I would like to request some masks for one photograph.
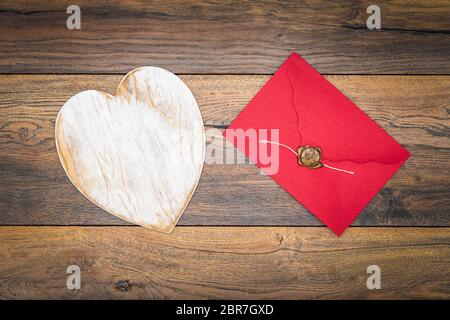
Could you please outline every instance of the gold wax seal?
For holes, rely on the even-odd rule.
[[[322,160],[322,151],[320,147],[305,146],[301,146],[297,148],[298,157],[298,161],[299,165],[307,167],[312,169],[319,168],[323,167]]]

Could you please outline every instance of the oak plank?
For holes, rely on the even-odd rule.
[[[338,239],[328,228],[247,227],[177,227],[171,235],[157,233],[140,227],[0,227],[0,299],[164,299],[412,299],[450,299],[450,228],[350,228]],[[81,290],[66,289],[66,267],[76,264],[81,268]],[[381,268],[381,290],[367,290],[367,266],[376,264]]]
[[[210,1],[206,2],[181,0],[169,1],[147,1],[133,0],[108,2],[85,0],[76,1],[81,9],[81,30],[67,30],[66,25],[68,3],[50,0],[30,2],[26,0],[7,0],[0,3],[0,73],[124,73],[137,67],[147,65],[157,65],[178,73],[229,73],[262,74],[273,73],[290,52],[297,51],[322,73],[347,74],[404,73],[450,74],[450,63],[448,57],[450,50],[450,7],[447,0],[422,1],[384,0],[376,1],[381,10],[382,23],[380,31],[371,31],[366,28],[368,2],[362,1],[341,1],[337,2],[309,1]]]
[[[54,142],[54,123],[58,110],[71,95],[86,89],[99,89],[113,94],[122,76],[110,75],[1,75],[0,80],[0,189],[0,225],[121,225],[125,223],[91,204],[71,185],[58,160]],[[369,205],[353,225],[376,226],[450,226],[450,162],[450,133],[449,126],[450,76],[339,76],[326,77],[413,154],[411,158]],[[294,200],[271,179],[261,174],[253,164],[206,164],[193,199],[179,223],[185,225],[322,225],[318,220]],[[222,144],[221,132],[236,116],[265,82],[269,76],[219,75],[186,75],[181,77],[188,85],[197,99],[208,133],[207,145]],[[226,150],[233,147],[225,145]]]

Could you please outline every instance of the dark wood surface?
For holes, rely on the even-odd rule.
[[[127,224],[92,204],[78,192],[65,175],[57,156],[54,143],[54,120],[59,109],[70,96],[85,89],[93,88],[113,93],[121,76],[75,75],[3,75],[0,79],[0,86],[2,93],[0,127],[0,225],[114,225]],[[444,76],[333,76],[327,78],[347,95],[412,153],[412,157],[369,205],[353,225],[382,226],[450,226],[450,128],[448,119],[450,95],[450,77]],[[320,225],[320,222],[271,179],[261,174],[258,168],[251,164],[218,165],[210,164],[205,166],[198,188],[179,224],[188,225]],[[182,76],[197,98],[208,133],[208,146],[224,144],[220,132],[236,117],[269,76],[199,76]],[[233,148],[230,144],[224,148]]]
[[[450,298],[450,51],[450,2],[446,0],[427,1],[411,0],[377,1],[382,13],[382,31],[370,31],[365,28],[367,1],[361,1],[111,1],[107,2],[80,0],[82,30],[70,31],[65,27],[67,2],[56,1],[4,0],[0,2],[0,299],[87,298],[159,298],[213,298],[246,299],[276,298],[373,299]],[[54,144],[54,120],[59,109],[70,96],[87,89],[102,90],[113,94],[122,76],[133,68],[145,65],[157,65],[182,75],[198,101],[209,134],[208,147],[221,143],[220,133],[239,113],[291,51],[297,51],[391,135],[411,152],[412,156],[346,232],[338,238],[307,211],[274,182],[252,165],[205,165],[198,189],[181,220],[180,225],[168,236],[124,223],[91,204],[71,185],[58,160]],[[80,265],[82,273],[82,289],[74,292],[66,288],[66,267],[72,264]],[[367,266],[379,265],[382,272],[382,290],[367,290]]]
[[[82,298],[151,299],[319,299],[392,299],[421,298],[450,299],[450,255],[449,228],[350,228],[339,240],[328,228],[245,227],[177,227],[171,235],[163,235],[138,227],[0,227],[0,298],[27,298],[40,299],[51,298],[78,299]],[[381,270],[381,290],[368,290],[366,285],[368,265],[378,265]],[[81,290],[68,290],[66,268],[75,264],[81,268]]]
[[[407,73],[412,74],[450,74],[450,6],[448,0],[418,1],[380,0],[375,3],[381,8],[382,30],[373,32],[366,28],[368,1],[204,1],[114,1],[110,2],[83,0],[75,1],[81,7],[81,30],[67,30],[66,25],[68,2],[11,0],[0,2],[0,73],[124,73],[141,65],[157,65],[178,73],[266,74],[274,72],[291,51],[297,51],[322,73],[343,74]]]

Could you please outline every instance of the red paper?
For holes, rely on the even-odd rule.
[[[344,95],[339,91],[296,53],[292,53],[277,71],[226,130],[224,135],[253,162],[266,172],[298,201],[338,235],[341,235],[364,208],[409,157],[409,153]],[[318,146],[322,148],[323,163],[335,167],[353,171],[353,175],[325,168],[311,169],[299,166],[295,154],[283,147],[279,147],[279,167],[276,173],[270,172],[261,157],[251,154],[248,146],[238,145],[230,132],[240,128],[244,130],[257,129],[257,139],[271,139],[260,133],[259,129],[279,129],[279,141],[297,151],[298,145]],[[271,145],[259,144],[257,148],[267,148]]]

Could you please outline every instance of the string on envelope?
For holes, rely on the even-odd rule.
[[[300,142],[301,144],[302,142],[302,136],[300,128],[300,111],[297,107],[295,103],[295,95],[296,91],[289,74],[289,69],[288,67],[287,73],[287,77],[291,86],[292,90],[292,97],[291,104],[296,114],[297,120],[297,131],[299,136]],[[293,153],[298,157],[300,157],[299,153],[290,147],[282,143],[266,140],[260,140],[258,141],[262,143],[266,143],[275,144],[281,146],[287,149]],[[342,169],[338,168],[325,164],[322,163],[323,167],[340,172],[341,172],[349,174],[355,174],[355,172]]]
[[[268,144],[273,144],[281,146],[287,149],[293,153],[298,157],[299,157],[299,155],[295,150],[288,146],[282,143],[274,142],[276,141],[262,140],[257,141],[264,144],[270,143]],[[323,166],[329,169],[345,173],[350,174],[355,174],[355,172],[342,169],[330,166],[331,165],[323,164]]]

